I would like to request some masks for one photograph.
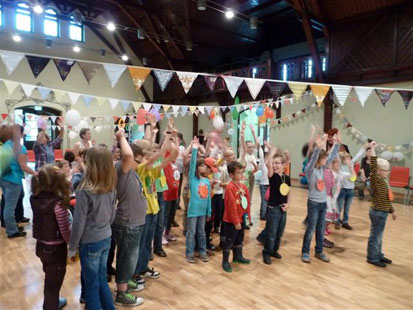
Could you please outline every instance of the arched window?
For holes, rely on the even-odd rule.
[[[24,31],[31,32],[33,28],[32,21],[32,11],[29,5],[23,2],[17,4],[16,13],[16,29],[19,30]]]
[[[84,40],[84,31],[83,24],[80,22],[76,20],[75,20],[73,16],[71,16],[71,20],[69,26],[69,36],[71,40],[83,42]]]
[[[48,36],[57,37],[59,36],[59,23],[56,11],[50,8],[45,10],[44,23],[44,34]]]
[[[0,26],[3,26],[3,8],[1,2],[0,5]]]

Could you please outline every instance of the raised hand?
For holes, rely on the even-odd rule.
[[[119,129],[116,133],[115,135],[117,140],[119,141],[123,136],[124,138],[124,130],[123,128],[119,128]]]

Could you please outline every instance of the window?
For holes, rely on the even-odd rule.
[[[83,25],[80,23],[73,21],[73,17],[72,15],[69,27],[69,36],[71,40],[78,41],[84,41],[84,34]]]
[[[322,57],[322,71],[325,72],[326,71],[327,63],[326,57]]]
[[[253,68],[252,71],[252,78],[256,78],[257,72],[257,68]]]
[[[309,59],[307,63],[307,76],[308,78],[312,78],[313,68],[313,63],[312,59]]]
[[[28,5],[24,3],[19,3],[17,4],[16,15],[16,29],[18,30],[30,32],[32,31],[32,12],[29,5]]]
[[[288,68],[287,64],[283,64],[282,67],[282,79],[283,81],[287,81],[288,77]]]
[[[3,15],[2,12],[3,14],[2,6],[0,3],[0,26],[3,26]]]
[[[52,9],[48,9],[45,11],[44,24],[44,34],[49,36],[58,37],[59,33],[59,24],[56,11]]]

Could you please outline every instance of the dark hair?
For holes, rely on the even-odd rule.
[[[302,155],[304,158],[308,156],[307,155],[309,149],[309,145],[307,142],[302,148]]]
[[[80,156],[83,160],[85,159],[87,155],[88,149],[85,148],[79,151],[79,158]]]
[[[198,179],[201,177],[198,172],[198,167],[203,164],[205,164],[205,158],[201,157],[203,158],[197,158],[196,165],[196,167],[195,174]]]
[[[134,158],[135,157],[136,157],[140,155],[143,156],[145,155],[143,149],[137,145],[133,143],[131,143],[129,144],[132,150]]]
[[[200,129],[199,131],[199,135],[203,134],[204,133],[203,129]]]
[[[83,138],[83,136],[89,131],[91,130],[88,128],[82,128],[80,131],[79,135],[82,140]]]
[[[108,146],[106,144],[102,143],[97,146],[102,147],[103,147],[107,149],[108,149]]]
[[[242,170],[243,168],[243,167],[239,162],[235,161],[232,162],[227,165],[227,169],[229,174],[234,174],[238,168],[239,169]]]
[[[320,161],[321,159],[328,156],[328,154],[325,150],[321,150],[318,157],[316,164],[317,165]]]
[[[64,159],[68,161],[70,164],[75,160],[75,156],[74,152],[70,151],[66,151],[64,154]]]

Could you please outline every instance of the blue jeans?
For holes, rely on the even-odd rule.
[[[154,239],[154,250],[161,250],[162,248],[162,237],[164,229],[165,217],[165,206],[166,202],[163,199],[163,192],[158,192],[157,194],[159,206],[159,210],[156,223]]]
[[[341,190],[337,200],[339,216],[339,221],[341,218],[341,212],[344,206],[344,210],[342,222],[344,223],[348,223],[349,219],[349,212],[350,208],[354,195],[354,189],[351,189],[341,188]]]
[[[23,190],[23,186],[21,184],[17,184],[3,180],[0,180],[0,184],[3,194],[5,200],[4,213],[4,219],[6,231],[6,235],[10,236],[18,232],[15,216],[15,211],[20,195]]]
[[[308,200],[307,203],[307,225],[303,240],[302,253],[305,254],[310,254],[310,248],[311,242],[315,229],[316,233],[316,245],[315,250],[317,254],[323,253],[323,243],[325,231],[325,221],[327,206],[326,202],[322,203],[319,203]]]
[[[266,237],[264,245],[264,251],[270,255],[278,251],[280,244],[281,238],[283,234],[286,225],[286,221],[287,213],[281,210],[281,206],[268,206],[267,211],[267,216],[266,225],[265,229]]]
[[[369,215],[371,223],[371,227],[370,234],[368,241],[367,256],[367,260],[370,262],[377,262],[383,259],[384,255],[382,252],[382,239],[388,214],[388,212],[381,211],[375,210],[372,207],[369,212]]]
[[[115,309],[111,292],[107,282],[107,260],[111,242],[111,237],[96,242],[85,244],[80,244],[79,249],[80,259],[83,278],[84,276],[84,288],[87,306],[88,310],[113,310]]]
[[[142,233],[141,238],[139,252],[138,261],[135,270],[135,274],[138,275],[142,272],[145,272],[148,268],[148,264],[152,251],[152,243],[154,238],[156,225],[158,214],[146,214],[145,222]]]
[[[167,232],[167,234],[170,230],[172,226],[172,224],[174,220],[175,215],[177,206],[178,206],[178,200],[173,200],[169,201],[165,201],[164,223],[164,225]]]
[[[266,214],[267,206],[268,202],[265,199],[265,195],[267,190],[269,186],[270,185],[261,185],[261,183],[259,187],[260,191],[261,200],[260,209],[260,218],[266,218]]]
[[[188,228],[186,238],[186,256],[193,256],[195,247],[195,234],[197,237],[197,246],[199,254],[206,254],[206,241],[205,228],[206,216],[199,216],[197,217],[188,217],[187,222],[188,220]]]
[[[115,241],[117,246],[116,263],[116,283],[122,284],[123,283],[127,283],[131,279],[134,274],[136,266],[138,261],[138,257],[142,233],[144,225],[131,227],[124,226],[114,223],[112,226],[112,236]]]

